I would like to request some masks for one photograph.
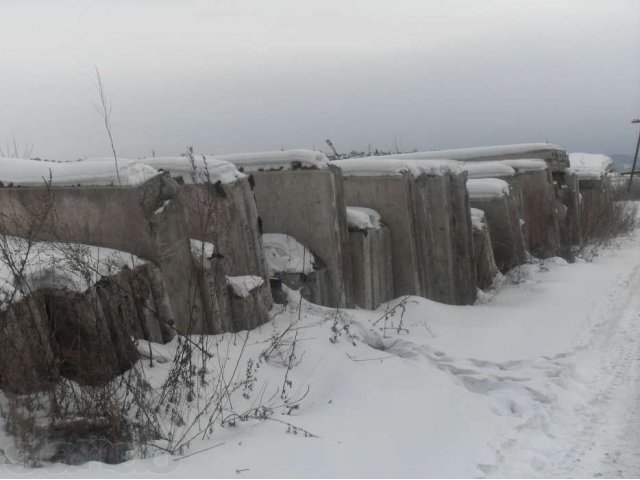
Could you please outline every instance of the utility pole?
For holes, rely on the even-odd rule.
[[[328,146],[332,149],[335,155],[337,160],[340,160],[340,156],[334,147],[334,146],[331,140],[327,138],[326,142]]]
[[[637,144],[636,146],[633,164],[632,168],[628,185],[628,192],[631,192],[630,191],[635,170],[638,157],[638,153],[640,148],[640,132],[639,130]],[[640,119],[635,119],[631,121],[632,124],[636,124],[640,123]]]

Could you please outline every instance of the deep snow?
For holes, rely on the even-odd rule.
[[[294,411],[274,410],[274,419],[287,421],[318,436],[308,437],[274,421],[238,423],[236,427],[218,428],[212,438],[192,442],[190,448],[177,457],[160,454],[154,458],[132,460],[116,466],[93,462],[75,467],[59,464],[28,471],[17,465],[4,465],[4,474],[38,476],[109,476],[336,477],[386,477],[390,476],[449,477],[631,477],[640,475],[638,396],[640,357],[638,319],[640,315],[640,235],[636,233],[599,252],[590,263],[582,260],[570,265],[558,258],[523,266],[507,275],[495,291],[486,293],[477,306],[447,306],[416,297],[401,298],[373,312],[364,310],[334,310],[298,302],[294,291],[289,308],[274,307],[274,321],[250,332],[241,366],[267,348],[270,337],[300,319],[290,335],[297,333],[296,363],[289,373],[291,397],[307,395]],[[256,391],[277,392],[287,370],[277,361],[267,361],[257,373]],[[224,336],[222,342],[236,355],[247,332]],[[155,363],[153,369],[144,364],[150,379],[165,376],[168,364]],[[401,302],[401,306],[385,317],[385,311]],[[5,437],[5,452],[11,452]],[[241,409],[243,398],[234,406]]]

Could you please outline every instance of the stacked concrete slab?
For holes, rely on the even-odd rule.
[[[167,171],[182,185],[179,191],[180,199],[185,208],[185,215],[189,238],[213,245],[211,255],[197,255],[199,269],[203,270],[199,280],[203,306],[208,317],[220,319],[230,316],[229,320],[213,330],[218,331],[235,331],[253,328],[267,321],[272,303],[268,274],[263,251],[256,203],[250,179],[231,164],[208,156],[193,156],[189,157],[159,157],[143,159],[144,163],[156,169]],[[222,287],[225,277],[238,277],[242,276],[262,278],[262,282],[251,289],[245,297],[237,297],[232,288]]]
[[[577,176],[581,198],[581,222],[582,230],[586,240],[597,237],[612,214],[614,201],[610,178],[610,173],[613,167],[613,160],[607,155],[583,153],[570,153],[571,172]]]
[[[522,190],[524,209],[524,219],[526,227],[525,237],[528,250],[533,255],[539,258],[547,258],[559,255],[561,251],[560,225],[566,215],[566,208],[558,199],[548,166],[544,161],[535,159],[512,159],[501,161],[516,170],[516,178],[519,182]]]
[[[486,179],[471,179],[467,181],[467,188],[469,193],[471,207],[481,210],[485,213],[487,223],[489,227],[495,260],[498,269],[503,273],[512,268],[526,262],[527,258],[525,241],[521,227],[521,221],[516,200],[511,196],[509,184],[500,179],[488,178]]]
[[[478,288],[485,290],[492,287],[500,272],[496,266],[490,232],[484,212],[475,208],[471,208],[471,214],[473,230],[474,254],[477,284]]]
[[[394,289],[395,296],[411,294],[424,296],[437,301],[453,304],[468,304],[474,302],[476,294],[470,219],[466,191],[464,187],[466,176],[456,162],[444,161],[420,162],[373,158],[334,161],[345,173],[345,197],[348,204],[371,208],[380,213],[382,220],[391,230]]]
[[[221,156],[216,158],[234,163],[238,169],[251,175],[255,184],[254,191],[263,232],[289,235],[310,249],[326,267],[326,283],[320,290],[324,293],[318,304],[334,307],[353,305],[351,289],[351,260],[341,172],[337,168],[330,166],[324,154],[305,150],[291,150],[282,152],[267,152]]]
[[[393,299],[393,275],[391,255],[391,232],[380,220],[379,212],[363,207],[351,207],[347,206],[347,214],[352,264],[353,293],[355,306],[368,309],[376,309],[381,303]]]

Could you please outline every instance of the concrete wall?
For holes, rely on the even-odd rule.
[[[345,177],[345,200],[350,205],[368,207],[380,213],[383,221],[391,231],[391,237],[395,296],[408,295],[420,295],[433,300],[451,304],[469,304],[475,301],[476,287],[471,226],[468,198],[465,186],[465,176],[450,174],[433,176],[421,175],[416,178],[407,173],[403,175],[383,176],[357,176]]]
[[[422,290],[418,252],[417,228],[414,218],[414,204],[412,194],[412,176],[408,174],[396,176],[348,176],[344,178],[344,195],[346,204],[356,206],[372,208],[380,214],[383,222],[391,232],[391,243],[394,296],[411,295],[422,295]]]
[[[526,262],[526,251],[525,240],[520,227],[520,219],[518,214],[516,201],[511,195],[498,198],[477,199],[471,198],[470,203],[472,207],[484,211],[489,229],[495,261],[498,268],[503,273],[516,266]]]
[[[586,241],[587,240],[599,238],[605,234],[607,219],[612,216],[613,208],[613,200],[611,184],[610,180],[608,176],[604,176],[599,179],[579,179],[579,190],[582,197],[582,230]]]
[[[465,185],[466,175],[445,174],[435,176],[421,175],[415,179],[412,190],[414,205],[415,220],[418,232],[418,252],[422,290],[426,297],[446,304],[472,304],[476,297],[476,286],[471,225],[468,196]]]
[[[516,175],[522,186],[522,192],[524,200],[524,212],[526,243],[528,250],[533,255],[540,258],[547,258],[561,254],[560,227],[559,202],[549,172],[545,170],[521,172]]]
[[[578,178],[575,174],[567,173],[564,174],[559,190],[559,199],[566,208],[566,213],[563,221],[560,222],[561,244],[563,258],[572,258],[571,247],[582,245],[582,209],[580,199],[580,192]]]
[[[323,289],[328,295],[319,303],[333,307],[353,305],[351,290],[351,263],[345,205],[343,194],[342,176],[338,168],[305,169],[282,171],[257,172],[253,173],[255,184],[254,190],[258,212],[260,216],[264,233],[282,233],[291,235],[307,247],[322,260],[326,267],[329,284]]]
[[[474,253],[477,287],[483,290],[490,288],[493,284],[499,272],[495,262],[491,237],[484,213],[476,209],[476,212],[481,212],[482,214],[478,221],[474,223],[473,230]]]
[[[383,226],[378,229],[356,230],[350,228],[349,235],[352,260],[353,290],[354,302],[359,308],[374,309],[384,302],[393,299],[393,275],[391,255],[391,232],[387,227]]]

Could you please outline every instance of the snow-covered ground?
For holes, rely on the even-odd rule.
[[[272,420],[237,422],[235,427],[217,427],[210,438],[194,441],[179,455],[158,454],[154,458],[136,459],[115,466],[93,462],[78,466],[55,464],[31,471],[17,465],[4,465],[4,474],[38,476],[100,476],[347,477],[486,477],[632,477],[640,475],[639,400],[640,384],[640,234],[635,234],[600,252],[591,262],[579,261],[572,265],[556,258],[523,267],[505,277],[504,283],[474,306],[447,306],[416,297],[399,299],[374,311],[329,309],[297,301],[293,291],[289,308],[275,307],[273,321],[253,331],[217,337],[219,345],[227,345],[233,359],[243,350],[240,370],[272,345],[272,340],[294,323],[277,350],[254,373],[256,379],[248,399],[238,396],[233,407],[241,411],[278,393],[287,378],[287,398],[304,397],[297,408],[278,408],[274,401]],[[166,376],[170,363],[155,363],[151,369],[143,360],[151,384]],[[295,357],[290,370],[283,366],[295,339]]]

